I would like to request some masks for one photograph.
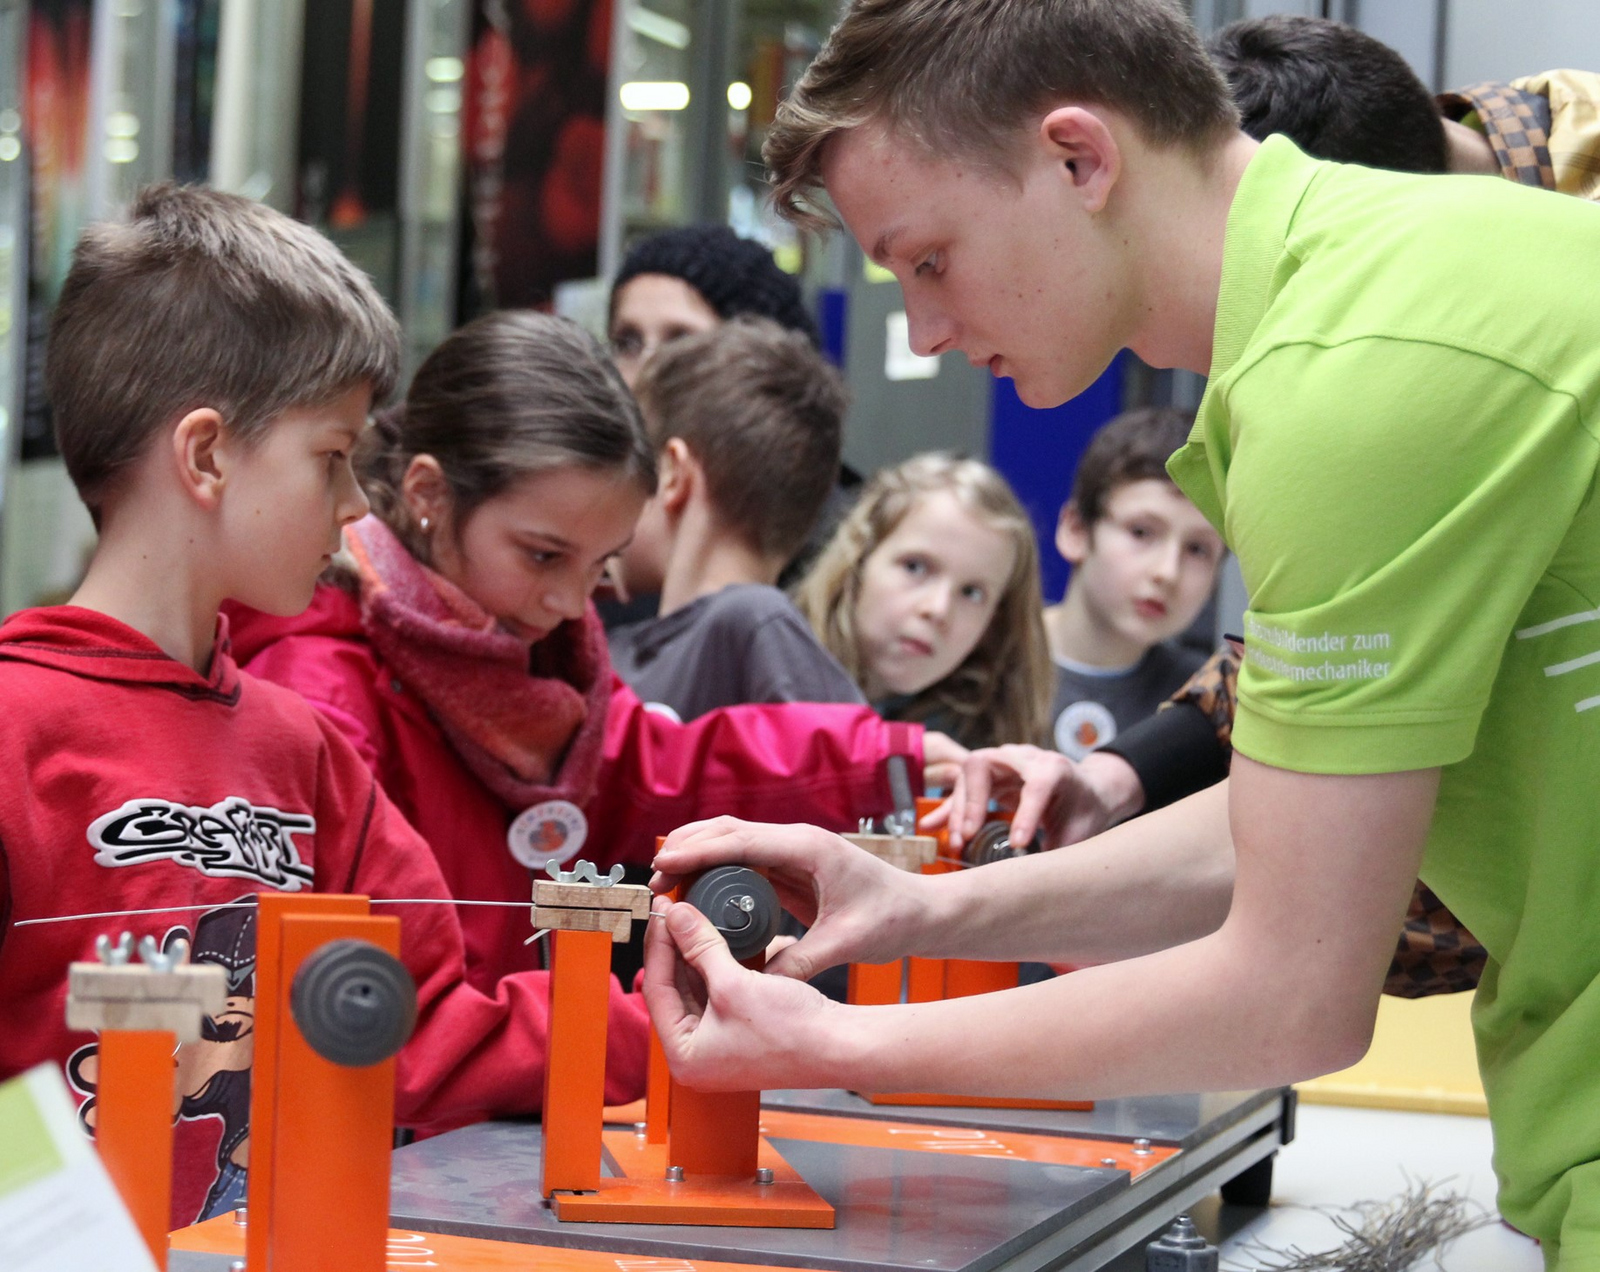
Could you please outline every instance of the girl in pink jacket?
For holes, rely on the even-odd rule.
[[[451,335],[420,367],[403,406],[383,414],[363,441],[358,466],[373,512],[346,531],[344,547],[306,613],[287,621],[237,609],[231,615],[235,655],[251,673],[295,689],[322,711],[365,757],[386,792],[430,844],[454,896],[466,901],[525,901],[546,860],[647,863],[658,836],[689,820],[722,814],[847,828],[893,807],[884,762],[897,753],[921,770],[921,728],[885,722],[864,707],[790,704],[731,708],[682,725],[648,711],[612,671],[590,595],[608,559],[625,547],[657,474],[632,398],[598,345],[573,323],[530,312],[499,312],[479,319]],[[503,974],[537,965],[526,910],[468,906],[461,909],[470,981],[487,990]]]

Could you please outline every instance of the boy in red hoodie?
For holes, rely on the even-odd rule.
[[[176,1056],[177,1155],[172,1223],[184,1225],[242,1202],[248,1154],[248,1087],[253,1009],[254,907],[229,907],[263,890],[348,892],[419,901],[448,895],[429,851],[383,795],[367,766],[331,724],[295,694],[239,672],[218,607],[229,598],[284,617],[304,609],[344,527],[368,511],[349,459],[373,399],[390,391],[399,363],[398,327],[367,279],[311,229],[234,195],[164,186],[142,194],[125,223],[92,227],[80,243],[51,328],[48,381],[63,458],[101,533],[85,582],[66,606],[22,612],[0,627],[0,768],[15,775],[0,791],[0,1079],[44,1061],[62,1064],[93,1127],[97,1040],[63,1023],[68,964],[93,957],[96,936],[125,930],[169,948],[180,937],[229,973],[229,1008]],[[543,972],[504,978],[489,996],[464,985],[462,937],[451,904],[400,904],[403,958],[418,984],[419,1024],[398,1065],[397,1119],[409,1125],[536,1110],[540,1100],[548,1002]],[[646,1030],[642,1011],[612,983],[607,1098],[630,1099],[642,1090]]]

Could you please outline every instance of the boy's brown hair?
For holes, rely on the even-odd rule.
[[[152,435],[193,409],[217,409],[232,432],[248,442],[265,434],[270,421],[285,410],[329,402],[359,383],[370,384],[375,402],[391,392],[399,369],[399,326],[369,280],[319,233],[257,202],[206,188],[163,184],[141,191],[124,221],[91,225],[81,237],[51,323],[46,375],[57,440],[71,478],[98,523],[101,506],[121,475],[144,454]]]
[[[781,215],[815,227],[831,220],[808,196],[822,184],[820,170],[825,145],[836,135],[875,121],[934,156],[968,158],[1005,171],[1019,141],[1018,129],[1031,115],[1065,102],[1098,104],[1127,114],[1152,143],[1204,150],[1239,125],[1226,84],[1209,59],[1187,15],[1170,0],[855,0],[779,111],[762,150]]]
[[[705,472],[709,499],[721,523],[763,554],[788,559],[803,545],[838,478],[847,395],[840,377],[801,332],[786,330],[770,320],[740,316],[711,331],[674,340],[650,358],[636,387],[648,433],[658,450],[674,437],[682,439]]]
[[[1119,488],[1146,479],[1170,480],[1166,467],[1169,457],[1185,444],[1194,425],[1195,413],[1170,407],[1142,407],[1122,413],[1103,426],[1094,435],[1078,463],[1067,507],[1074,510],[1088,529],[1105,516],[1109,500]]]

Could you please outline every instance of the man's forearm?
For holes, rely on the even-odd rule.
[[[921,956],[1098,963],[1124,959],[1190,941],[1217,929],[1229,913],[1234,857],[1228,830],[1227,783],[1073,846],[926,879],[927,910],[910,953]]]
[[[842,1008],[826,1052],[839,1084],[882,1091],[929,1089],[983,1094],[1094,1097],[1193,1089],[1229,1089],[1292,1081],[1354,1063],[1366,1046],[1390,949],[1427,835],[1438,783],[1438,770],[1359,776],[1311,776],[1271,768],[1239,758],[1231,782],[1238,851],[1231,908],[1222,926],[1190,943],[1003,993],[894,1007]],[[1139,919],[1135,906],[1108,916],[1113,924]],[[1113,906],[1112,892],[1103,890],[1086,904]]]

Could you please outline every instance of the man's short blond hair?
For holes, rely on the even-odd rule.
[[[972,159],[1004,172],[1016,151],[1021,125],[1061,102],[1106,106],[1127,115],[1152,143],[1205,151],[1238,127],[1238,116],[1224,80],[1210,60],[1185,11],[1169,0],[855,0],[786,101],[781,104],[763,150],[779,213],[811,228],[832,223],[832,216],[815,202],[826,144],[839,134],[876,122],[933,157]]]
[[[52,320],[45,374],[58,443],[71,478],[96,520],[108,493],[146,450],[152,436],[193,409],[217,409],[229,429],[248,442],[264,434],[271,420],[286,410],[329,402],[359,384],[370,385],[375,401],[391,393],[399,370],[399,326],[367,277],[315,230],[255,201],[208,189],[167,184],[141,191],[123,221],[92,225],[82,234]]]

